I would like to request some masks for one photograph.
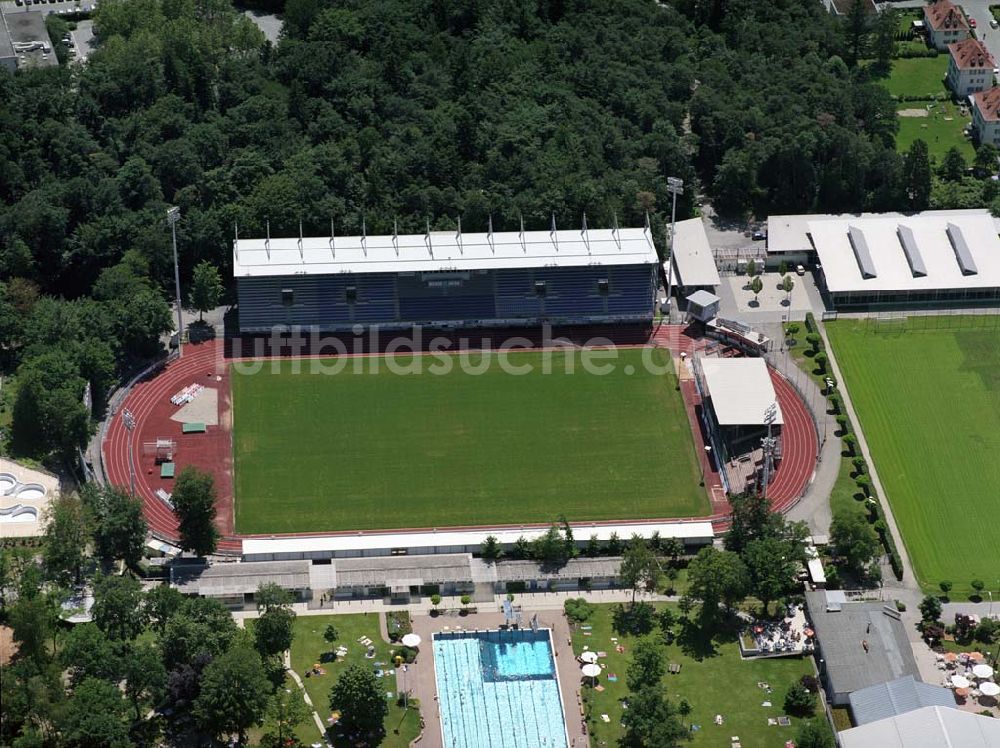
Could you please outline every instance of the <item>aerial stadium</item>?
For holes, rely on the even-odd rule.
[[[554,229],[547,231],[409,234],[236,239],[233,244],[233,271],[238,300],[232,339],[185,346],[183,356],[131,388],[123,403],[136,425],[129,431],[118,418],[110,421],[103,451],[109,481],[126,483],[135,478],[152,526],[168,543],[177,533],[169,498],[176,471],[190,464],[215,476],[223,549],[239,553],[242,539],[392,532],[544,527],[560,515],[592,527],[624,521],[641,533],[646,524],[674,523],[681,537],[684,523],[726,517],[725,470],[713,461],[697,388],[676,354],[700,352],[706,343],[656,319],[663,271],[650,228]],[[781,505],[801,496],[815,460],[816,440],[808,412],[792,389],[775,385],[790,437],[769,494]],[[413,330],[430,330],[439,342],[413,343]],[[454,345],[464,333],[472,334],[472,345]],[[591,356],[609,366],[592,373]],[[129,474],[129,452],[138,464],[135,477]],[[308,335],[331,334],[317,345]]]

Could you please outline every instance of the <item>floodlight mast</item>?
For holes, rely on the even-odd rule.
[[[667,272],[666,305],[668,323],[670,321],[672,282],[672,270],[674,262],[674,242],[675,232],[677,196],[683,193],[683,180],[676,177],[667,177],[667,190],[672,196],[671,225],[670,233],[669,256]]]
[[[123,408],[121,415],[122,422],[126,429],[127,435],[127,446],[129,462],[130,488],[130,495],[135,496],[135,475],[133,458],[132,439],[132,433],[136,425],[135,417],[129,409]]]
[[[183,329],[181,299],[181,291],[179,277],[179,270],[177,249],[176,228],[176,224],[180,217],[180,208],[175,206],[167,209],[167,221],[171,229],[172,237],[173,258],[174,264],[177,326],[177,332],[178,338],[177,343],[178,357],[182,357],[182,345]]]
[[[773,462],[776,445],[776,440],[772,435],[772,426],[777,416],[777,402],[772,402],[764,411],[764,422],[767,426],[767,436],[761,439],[763,451],[763,498],[767,500],[767,492],[770,480],[770,476],[773,469]]]

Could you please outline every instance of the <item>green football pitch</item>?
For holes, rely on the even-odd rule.
[[[953,581],[956,591],[969,592],[971,579],[982,579],[989,588],[995,588],[1000,570],[1000,333],[993,318],[936,318],[912,318],[906,323],[877,324],[871,321],[840,321],[828,324],[827,330],[919,581],[929,590],[945,579]]]
[[[476,353],[464,359],[484,370],[478,374],[468,373],[454,356],[422,357],[423,373],[402,375],[388,371],[385,358],[355,359],[337,374],[310,373],[310,361],[267,362],[257,374],[233,369],[236,528],[241,533],[262,533],[549,522],[564,514],[570,521],[699,516],[708,512],[688,420],[666,353],[648,350],[663,371],[655,374],[642,365],[643,349],[629,349],[603,353],[616,356],[610,374],[598,375],[583,370],[579,351],[553,354],[551,373],[544,373],[542,352],[509,353],[510,364],[533,367],[532,373],[515,376]],[[446,360],[453,366],[449,374],[435,374],[430,370]],[[416,362],[413,356],[392,359],[403,366]],[[575,371],[567,374],[565,359],[572,360]]]

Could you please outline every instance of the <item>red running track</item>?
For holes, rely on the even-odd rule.
[[[133,451],[136,462],[136,490],[143,502],[144,514],[154,535],[172,541],[177,539],[177,524],[172,512],[155,494],[157,489],[172,490],[172,481],[161,479],[151,457],[143,455],[142,444],[160,438],[173,438],[177,443],[175,459],[179,466],[193,465],[213,475],[218,493],[217,525],[223,537],[218,550],[237,553],[242,549],[241,536],[234,534],[232,445],[230,429],[231,399],[229,383],[229,363],[237,359],[224,359],[222,340],[185,345],[183,357],[172,362],[160,373],[134,386],[122,405],[132,411],[137,423],[133,436]],[[775,511],[787,510],[803,492],[811,479],[818,451],[816,432],[807,407],[793,387],[773,368],[770,372],[783,416],[783,457],[776,470],[769,491]],[[220,426],[210,426],[205,434],[180,434],[180,424],[170,418],[179,408],[170,404],[169,397],[195,381],[218,389]],[[104,467],[111,484],[127,486],[129,482],[127,432],[116,412],[112,417],[102,449]],[[689,329],[680,325],[660,325],[652,332],[649,342],[678,352],[692,353],[705,347],[705,341],[692,336]],[[711,520],[718,532],[727,526],[727,515],[717,500],[712,502],[713,512],[710,516],[686,519]],[[683,521],[673,517],[662,521]],[[694,438],[700,441],[702,437],[698,432]]]
[[[214,478],[218,498],[216,523],[222,537],[218,550],[226,552],[240,552],[243,543],[233,535],[232,445],[229,425],[231,408],[228,366],[222,355],[222,340],[185,345],[183,357],[172,362],[157,375],[134,386],[123,403],[134,415],[137,424],[132,436],[136,478],[136,491],[143,501],[144,514],[153,534],[173,542],[178,536],[176,520],[170,508],[155,495],[158,488],[172,493],[173,479],[161,479],[153,456],[144,455],[142,445],[162,437],[176,440],[175,462],[179,467],[194,466],[211,474]],[[204,434],[181,434],[181,423],[170,419],[180,408],[170,403],[170,397],[191,383],[199,383],[219,390],[219,426],[209,425]],[[126,429],[117,413],[113,416],[102,448],[104,467],[110,483],[121,486],[129,486],[129,466]]]

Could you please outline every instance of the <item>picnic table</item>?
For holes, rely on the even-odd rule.
[[[160,478],[174,478],[175,474],[175,462],[163,462],[160,467]]]

